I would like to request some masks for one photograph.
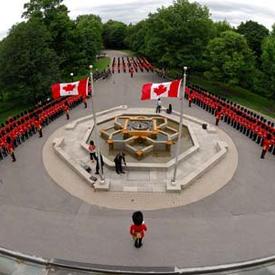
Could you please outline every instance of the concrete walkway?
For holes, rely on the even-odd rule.
[[[145,220],[149,227],[142,249],[135,250],[128,233],[131,211],[109,209],[88,204],[72,196],[54,183],[48,175],[42,161],[42,149],[48,137],[56,130],[66,123],[65,117],[61,117],[44,130],[44,138],[33,137],[16,150],[17,163],[11,163],[10,158],[0,162],[0,222],[0,245],[8,248],[34,255],[105,264],[140,266],[172,266],[187,267],[223,264],[267,256],[275,253],[275,187],[274,183],[275,173],[275,158],[268,153],[265,160],[259,159],[261,148],[249,139],[222,122],[219,126],[232,138],[238,151],[239,160],[237,169],[232,179],[226,186],[207,198],[183,207],[151,211],[145,211]],[[159,81],[158,76],[148,73],[136,74],[132,80],[128,74],[116,74],[110,79],[96,82],[96,112],[122,104],[134,107],[154,107],[154,102],[142,102],[139,100],[141,84],[148,81]],[[185,101],[185,113],[213,123],[214,117],[195,106],[188,108]],[[89,110],[80,106],[71,112],[72,120],[89,114]],[[175,99],[172,104],[178,110],[178,103]]]

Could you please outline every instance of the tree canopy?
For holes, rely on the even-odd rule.
[[[112,20],[109,20],[108,22],[104,24],[103,29],[103,36],[104,44],[105,48],[116,49],[124,49],[125,47],[125,43],[124,41],[126,37],[127,29],[127,25],[121,22]]]
[[[48,13],[52,11],[53,10],[57,9],[62,6],[63,7],[65,7],[66,6],[62,5],[63,1],[64,0],[29,0],[29,2],[25,3],[24,6],[24,11],[22,15],[24,18],[28,19],[32,17],[36,16],[44,18],[48,17]]]
[[[0,77],[1,99],[3,100],[3,94],[10,98],[32,100],[49,96],[51,84],[57,81],[68,81],[70,72],[80,75],[85,75],[88,71],[88,65],[94,62],[96,55],[102,48],[102,39],[103,25],[99,16],[91,15],[84,15],[80,16],[75,20],[71,20],[68,14],[68,10],[61,0],[31,0],[24,5],[24,11],[22,15],[27,21],[13,26],[7,37],[0,42]]]
[[[209,78],[228,83],[234,85],[240,85],[246,87],[250,87],[255,67],[254,66],[254,57],[252,52],[250,48],[248,47],[246,39],[241,35],[235,32],[231,31],[227,31],[222,33],[220,37],[214,39],[209,42],[206,53],[208,61],[208,71],[205,73]]]
[[[275,99],[275,35],[273,35],[268,37],[264,40],[263,45],[262,61],[262,65],[264,74],[265,86],[267,87],[267,91],[268,95],[269,96]]]
[[[240,24],[237,29],[237,32],[243,35],[246,39],[249,46],[254,52],[255,53],[257,58],[260,58],[262,51],[262,43],[265,37],[269,36],[269,30],[264,26],[254,21],[249,20],[249,21]]]
[[[101,21],[100,17],[93,15],[82,15],[77,17],[76,21],[75,38],[78,43],[74,46],[77,47],[72,51],[75,55],[75,68],[70,68],[74,71],[78,71],[82,73],[80,74],[85,74],[85,69],[88,64],[92,64],[95,60],[96,54],[102,49],[103,45],[102,37],[103,25]]]
[[[20,23],[12,28],[8,37],[1,42],[0,53],[0,87],[5,91],[10,90],[9,97],[14,98],[19,98],[24,101],[35,101],[38,97],[48,92],[50,87],[51,83],[59,78],[59,71],[58,69],[59,59],[54,50],[49,47],[51,40],[51,36],[44,25],[36,17],[27,22]]]
[[[169,67],[182,68],[185,64],[197,69],[202,68],[201,58],[210,38],[214,37],[214,25],[210,17],[209,11],[206,6],[202,6],[197,3],[190,3],[186,0],[176,0],[172,6],[159,8],[156,13],[150,14],[148,19],[139,23],[137,27],[130,28],[128,35],[127,41],[130,47],[132,47],[139,52],[149,57],[157,64],[164,67]]]
[[[213,22],[207,7],[198,3],[187,0],[175,0],[172,5],[160,8],[141,21],[134,24],[127,25],[119,21],[110,20],[103,24],[99,16],[91,14],[82,15],[73,20],[69,16],[68,9],[62,0],[26,0],[22,16],[26,21],[13,26],[6,38],[0,41],[0,101],[6,97],[20,99],[29,96],[33,99],[48,96],[50,84],[56,81],[69,81],[70,71],[81,77],[89,72],[87,66],[95,61],[96,56],[102,48],[122,49],[129,48],[139,55],[144,55],[156,66],[178,72],[182,71],[183,66],[187,66],[195,73],[202,73],[210,79],[219,81],[232,85],[237,85],[251,90],[267,97],[275,98],[275,24],[271,32],[262,25],[251,20],[241,24],[235,29],[227,21]]]

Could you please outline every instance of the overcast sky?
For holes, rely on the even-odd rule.
[[[69,8],[71,17],[74,18],[78,15],[91,13],[98,14],[104,21],[111,19],[122,21],[126,23],[135,23],[147,16],[150,11],[153,12],[159,7],[163,6],[167,6],[173,2],[172,0],[121,0],[117,1],[107,0],[64,0],[64,4]],[[236,27],[240,22],[248,20],[254,20],[264,25],[270,29],[273,23],[275,23],[275,0],[196,0],[200,3],[205,4],[209,7],[213,20],[226,20]],[[27,0],[10,0],[8,1],[2,1],[0,11],[0,39],[4,37],[11,26],[16,23],[21,21],[21,15],[23,11],[23,4],[29,1]]]

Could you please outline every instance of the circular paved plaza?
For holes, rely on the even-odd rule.
[[[13,163],[7,158],[0,163],[0,245],[9,249],[48,258],[60,258],[69,260],[111,265],[134,266],[168,266],[189,267],[224,264],[269,256],[275,254],[275,183],[275,158],[268,153],[265,160],[260,159],[261,148],[249,139],[229,126],[221,122],[219,127],[232,141],[237,153],[237,161],[235,173],[230,178],[227,184],[201,199],[194,200],[182,206],[143,211],[149,230],[144,240],[144,246],[138,250],[134,248],[128,232],[133,208],[144,206],[150,202],[143,193],[127,194],[132,199],[138,198],[141,204],[116,208],[104,207],[98,203],[84,200],[72,195],[55,182],[48,173],[43,161],[43,153],[50,137],[68,122],[63,116],[44,129],[44,136],[41,140],[35,135],[16,150],[17,163]],[[129,75],[124,73],[115,75],[108,79],[96,82],[95,108],[98,112],[121,105],[126,105],[130,107],[155,108],[155,102],[140,102],[140,91],[143,83],[162,81],[153,73],[137,73],[132,80]],[[184,101],[184,113],[213,124],[215,117],[194,105],[190,109]],[[83,109],[82,105],[71,111],[71,121],[91,114],[89,109]],[[179,103],[173,99],[173,107],[179,112]],[[111,197],[111,193],[100,193],[103,199],[104,195]],[[208,177],[209,186],[215,178]],[[163,104],[168,105],[168,101],[163,100]],[[117,51],[108,53],[117,55]],[[219,173],[219,166],[214,167]],[[57,168],[63,172],[62,167]],[[222,172],[226,174],[226,169]]]

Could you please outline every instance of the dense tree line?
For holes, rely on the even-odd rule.
[[[68,14],[69,12],[66,6],[62,4],[63,0],[31,0],[24,5],[24,12],[22,16],[25,20],[24,22],[14,25],[6,37],[0,43],[0,100],[9,99],[31,102],[35,102],[39,99],[49,96],[51,84],[57,81],[66,81],[70,80],[70,71],[79,76],[87,75],[88,71],[88,65],[93,63],[97,53],[103,48],[103,24],[100,17],[93,15],[82,15],[76,18],[76,20],[71,20]]]
[[[158,67],[167,69],[176,76],[181,74],[183,66],[189,66],[189,72],[202,74],[208,79],[246,88],[264,96],[275,99],[275,26],[271,32],[265,27],[257,22],[249,21],[242,23],[236,28],[231,27],[227,21],[213,22],[207,7],[196,3],[191,3],[187,0],[177,0],[170,6],[160,8],[145,19],[135,24],[127,25],[121,22],[110,20],[103,25],[100,17],[92,14],[79,16],[74,20],[70,19],[67,7],[63,4],[63,0],[30,0],[24,6],[24,22],[14,25],[7,36],[0,43],[0,101],[4,98],[14,98],[28,101],[47,96],[50,91],[50,85],[56,81],[70,81],[70,71],[79,77],[88,73],[87,66],[95,61],[96,54],[103,48],[122,49],[129,48],[138,54],[146,56]]]
[[[191,68],[192,72],[199,72],[204,74],[208,79],[246,88],[261,95],[275,99],[275,39],[274,30],[270,33],[268,29],[262,25],[252,21],[248,21],[240,24],[237,28],[232,28],[226,21],[222,22],[214,22],[211,20],[208,8],[197,3],[191,3],[187,0],[176,0],[171,6],[158,9],[156,13],[149,14],[148,18],[128,27],[125,41],[131,49],[139,54],[147,56],[155,64],[160,67],[168,69],[171,71],[180,72],[185,65]]]
[[[127,25],[121,22],[112,20],[110,20],[104,24],[103,29],[103,36],[104,44],[105,48],[120,49],[125,49],[125,45],[124,41],[126,37],[127,29]]]

